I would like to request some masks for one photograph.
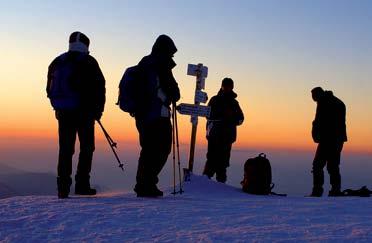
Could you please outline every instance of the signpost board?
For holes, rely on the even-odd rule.
[[[208,99],[208,97],[207,93],[200,90],[196,90],[195,95],[195,102],[204,103],[206,103]]]
[[[177,106],[177,109],[180,114],[186,115],[206,117],[209,117],[210,112],[211,108],[208,106],[198,105],[181,103],[181,104]]]

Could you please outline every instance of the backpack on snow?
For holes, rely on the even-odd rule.
[[[124,73],[119,85],[119,92],[117,105],[119,105],[120,109],[124,111],[124,112],[128,112],[131,116],[135,116],[134,115],[139,108],[139,99],[142,97],[139,97],[140,74],[138,66],[134,66],[127,68]]]
[[[251,194],[262,195],[270,195],[268,194],[283,196],[287,196],[284,194],[279,194],[272,192],[274,185],[272,182],[272,172],[270,162],[266,157],[265,153],[260,153],[257,157],[248,159],[244,165],[244,177],[241,183],[243,191]]]

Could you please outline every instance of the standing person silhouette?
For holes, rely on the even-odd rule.
[[[159,180],[158,176],[165,164],[171,150],[172,136],[170,105],[176,102],[180,99],[180,92],[176,81],[173,75],[172,70],[176,65],[173,59],[174,54],[178,51],[172,39],[166,35],[160,35],[156,40],[152,48],[151,54],[142,58],[138,65],[138,69],[141,77],[141,89],[138,95],[140,100],[138,109],[135,113],[136,126],[139,133],[139,137],[141,148],[136,178],[136,185],[134,189],[138,197],[156,197],[163,196],[163,192],[157,188],[157,184]]]
[[[313,175],[313,188],[311,196],[317,197],[321,197],[323,193],[324,175],[323,169],[327,164],[327,169],[330,176],[330,183],[332,187],[329,192],[329,196],[341,196],[341,177],[339,168],[342,148],[345,141],[347,141],[346,126],[346,108],[343,102],[333,95],[332,91],[324,91],[321,87],[317,87],[311,90],[313,100],[317,103],[316,114],[312,126],[312,135],[314,142],[318,144],[315,156],[313,163],[313,167],[312,171]]]
[[[105,79],[97,62],[89,53],[89,49],[90,40],[86,35],[80,32],[74,32],[70,35],[69,42],[69,50],[53,60],[48,69],[47,94],[55,111],[55,114],[58,121],[59,145],[58,170],[57,184],[59,198],[67,198],[70,192],[72,168],[72,160],[75,145],[76,135],[78,135],[80,143],[80,151],[75,180],[75,194],[86,195],[96,195],[96,190],[90,187],[90,176],[93,154],[95,147],[94,129],[95,121],[100,119],[104,110],[105,98]]]
[[[212,97],[208,104],[211,108],[211,112],[207,124],[207,133],[208,145],[207,160],[204,169],[203,174],[208,176],[210,178],[216,174],[216,180],[219,182],[225,183],[227,179],[226,170],[229,165],[230,155],[232,144],[236,141],[237,133],[236,127],[244,122],[244,116],[237,100],[236,101],[237,94],[233,91],[234,83],[231,78],[223,78],[221,88],[216,96]]]

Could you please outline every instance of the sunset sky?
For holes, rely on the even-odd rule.
[[[210,97],[216,94],[224,77],[231,77],[235,82],[235,89],[246,119],[240,128],[236,148],[266,147],[270,148],[313,149],[314,145],[311,138],[311,123],[314,117],[316,104],[311,99],[310,90],[317,85],[332,91],[347,104],[347,123],[349,142],[345,146],[349,151],[372,152],[372,22],[372,1],[298,1],[294,0],[276,1],[221,1],[217,0],[203,1],[63,1],[13,1],[0,2],[1,50],[0,67],[0,109],[1,113],[0,140],[5,141],[18,138],[45,140],[56,138],[57,124],[45,90],[47,69],[50,62],[58,55],[66,51],[68,46],[68,37],[71,32],[78,30],[86,34],[91,40],[90,52],[99,63],[106,79],[107,101],[102,121],[113,136],[119,140],[128,142],[137,141],[137,134],[132,117],[115,106],[119,82],[125,68],[135,65],[143,56],[148,54],[156,37],[163,33],[172,37],[179,51],[175,55],[176,66],[174,73],[181,90],[181,102],[188,103],[193,102],[195,78],[186,75],[187,63],[202,63],[209,67],[209,75],[206,81],[206,91]],[[179,115],[181,143],[188,144],[191,131],[190,117]],[[198,143],[205,144],[205,119],[201,119],[198,130]],[[97,132],[98,138],[102,139],[101,132]]]

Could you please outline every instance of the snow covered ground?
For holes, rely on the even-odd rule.
[[[129,192],[102,194],[92,198],[76,197],[62,201],[53,196],[32,196],[14,197],[0,200],[0,241],[9,242],[42,242],[49,241],[60,242],[82,241],[115,242],[148,242],[152,241],[165,242],[195,242],[199,241],[216,242],[242,241],[246,242],[257,241],[261,242],[290,241],[294,242],[307,241],[351,241],[372,242],[372,198],[312,198],[296,197],[256,196],[242,193],[239,189],[212,181],[200,176],[193,176],[191,181],[185,184],[185,194],[174,196],[168,193],[164,198],[156,199],[136,198],[135,193]]]

